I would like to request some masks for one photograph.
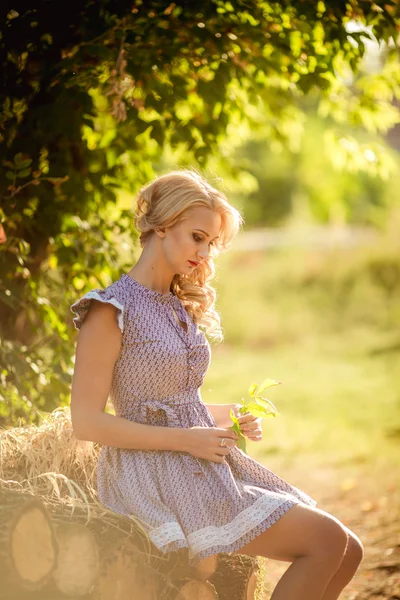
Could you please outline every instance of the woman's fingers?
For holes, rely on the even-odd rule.
[[[240,427],[242,432],[253,432],[257,430],[261,431],[261,418],[257,418],[250,415],[252,417],[251,420],[247,420],[246,422],[240,423]]]
[[[230,453],[229,452],[231,448],[237,445],[237,438],[232,439],[232,438],[218,438],[217,448],[217,452],[223,451],[225,451],[220,453],[228,453]],[[221,446],[222,439],[224,439],[224,444],[222,445]]]
[[[237,440],[238,436],[235,431],[231,430],[232,429],[215,428],[218,437],[222,439],[223,437],[226,441],[228,439]]]
[[[261,423],[262,419],[255,417],[248,412],[239,419],[240,427],[242,434],[250,440],[253,441],[260,441],[262,438],[262,427]]]
[[[217,454],[221,456],[225,456],[229,454],[230,453],[230,449],[231,448],[223,446],[225,447],[218,448],[216,452],[216,454]]]
[[[249,440],[257,442],[257,441],[261,441],[262,439],[262,434],[255,436],[246,436]]]
[[[229,453],[230,448],[236,445],[238,438],[238,434],[234,431],[230,429],[216,429],[217,433],[217,439],[218,451],[219,453],[219,448],[224,449],[222,448],[227,448]],[[225,441],[221,447],[222,440]]]
[[[254,416],[249,413],[247,413],[239,418],[239,423],[242,431],[245,430],[252,430],[258,427],[260,427],[261,422],[261,418],[254,417]]]
[[[243,415],[240,415],[238,419],[239,423],[240,424],[254,421],[256,418],[251,413],[247,413]]]
[[[250,429],[246,429],[242,430],[242,434],[245,435],[249,435],[254,436],[263,434],[262,433],[262,428],[260,427],[256,427],[258,428]]]

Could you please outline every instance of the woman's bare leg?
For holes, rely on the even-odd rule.
[[[324,593],[328,593],[328,586],[340,568],[345,556],[350,537],[348,531],[338,519],[319,509],[309,507],[303,504],[297,504],[273,525],[248,544],[237,551],[237,553],[264,557],[292,563],[278,583],[270,600],[335,600],[348,581],[337,580],[335,584],[337,591],[337,596],[333,595],[336,591],[325,598]]]
[[[346,552],[340,567],[331,580],[321,600],[335,600],[339,597],[341,592],[353,578],[363,558],[364,553],[362,544],[358,537],[350,530],[345,527],[346,530],[349,536],[349,541]]]

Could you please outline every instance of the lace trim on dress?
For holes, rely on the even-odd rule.
[[[269,495],[263,495],[251,506],[241,512],[231,521],[223,526],[209,526],[193,533],[188,535],[188,540],[190,548],[190,554],[194,555],[208,548],[219,545],[227,545],[231,544],[242,537],[252,529],[257,526],[274,512],[281,505],[287,502],[288,498],[278,497],[272,497]]]
[[[157,528],[152,529],[148,534],[152,542],[159,548],[160,548],[174,541],[182,539],[187,540],[180,526],[177,522],[168,522]]]
[[[117,324],[122,333],[124,330],[124,324],[123,317],[124,307],[113,297],[108,299],[103,297],[96,291],[91,290],[71,306],[71,311],[78,316],[73,318],[73,322],[76,328],[79,329],[89,309],[91,299],[94,299],[103,303],[107,303],[113,305],[118,309],[117,314]]]
[[[232,544],[261,523],[274,512],[277,508],[291,499],[296,500],[291,496],[284,497],[280,492],[279,497],[275,497],[268,495],[264,495],[257,499],[253,505],[242,511],[231,521],[225,525],[221,526],[210,526],[192,533],[187,536],[187,540],[189,545],[189,555],[194,556],[200,552],[215,546],[228,545]],[[182,530],[178,523],[174,522],[170,522],[150,531],[149,535],[153,543],[159,548],[173,541],[185,538]]]

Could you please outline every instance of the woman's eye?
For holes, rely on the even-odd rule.
[[[194,234],[193,233],[193,237],[196,242],[200,242],[204,239],[198,236]],[[209,245],[213,246],[216,244],[213,242],[209,242]]]

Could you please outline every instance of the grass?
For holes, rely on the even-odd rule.
[[[396,446],[400,437],[400,413],[399,406],[400,384],[396,375],[400,370],[400,356],[390,360],[349,352],[344,344],[337,340],[336,349],[333,344],[319,345],[306,344],[258,352],[232,347],[214,349],[212,364],[202,389],[203,400],[207,403],[236,402],[246,395],[249,383],[260,382],[265,376],[283,380],[283,386],[270,390],[268,397],[275,403],[281,414],[276,418],[265,420],[263,425],[265,438],[262,443],[249,444],[249,452],[258,459],[280,452],[287,458],[305,452],[320,456],[322,461],[367,460],[383,454],[395,458]]]
[[[384,239],[375,247],[324,252],[302,249],[273,252],[232,252],[220,257],[217,273],[218,308],[221,313],[225,336],[224,343],[212,346],[212,361],[202,388],[202,396],[205,403],[236,402],[246,395],[249,385],[269,377],[281,380],[284,385],[273,388],[266,394],[278,408],[280,416],[263,421],[263,442],[247,444],[248,454],[315,499],[319,508],[335,516],[359,535],[366,549],[366,557],[355,579],[342,594],[344,600],[395,597],[398,587],[399,552],[398,547],[399,500],[400,384],[400,338],[398,324],[400,316],[400,251],[388,252],[397,267],[385,269],[384,252],[388,251]],[[270,598],[271,592],[289,564],[267,560],[263,599]],[[380,272],[375,265],[371,274],[370,263],[376,260],[384,266]],[[392,571],[385,570],[389,558]]]
[[[264,421],[264,440],[260,443],[248,443],[248,452],[262,463],[270,456],[278,454],[282,461],[294,461],[300,456],[321,464],[399,462],[397,456],[400,433],[400,342],[395,326],[400,305],[392,302],[388,309],[384,292],[372,284],[362,268],[364,257],[354,256],[354,251],[322,254],[308,251],[274,253],[234,253],[220,257],[222,264],[218,272],[218,295],[225,333],[225,343],[212,347],[212,362],[202,389],[202,396],[205,403],[237,402],[245,395],[250,384],[260,382],[266,377],[280,379],[285,384],[269,391],[268,396],[276,405],[281,414],[277,418]]]

